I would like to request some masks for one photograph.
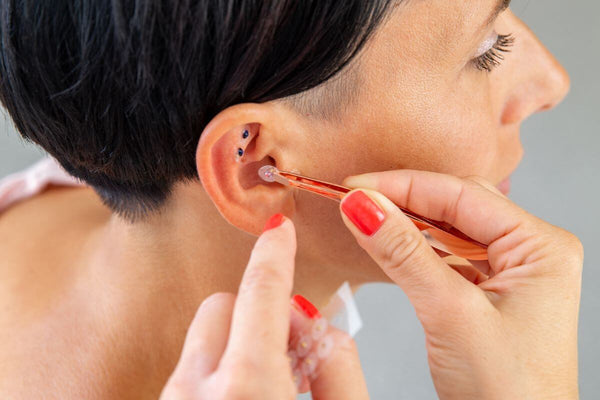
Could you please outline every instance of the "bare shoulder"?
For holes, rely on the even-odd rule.
[[[48,243],[65,242],[61,238],[67,235],[73,235],[108,217],[110,213],[102,204],[95,192],[90,187],[75,187],[51,186],[40,194],[15,204],[0,214],[0,249],[6,254],[3,250],[13,253],[12,249],[17,250],[38,248]],[[35,239],[45,239],[40,241]]]
[[[51,262],[66,261],[76,248],[73,245],[103,218],[107,218],[110,214],[102,205],[99,199],[91,189],[86,187],[60,187],[52,186],[39,195],[15,204],[7,210],[0,214],[0,277],[5,278],[28,274],[34,269],[38,272],[56,267]]]
[[[79,384],[82,374],[91,373],[102,376],[101,365],[89,341],[98,339],[93,316],[89,311],[89,302],[83,301],[81,292],[77,287],[77,272],[70,258],[95,218],[100,218],[103,212],[93,192],[87,188],[68,188],[54,187],[39,195],[15,205],[0,215],[0,398],[72,398],[95,398],[93,384],[86,388]]]
[[[103,217],[109,215],[93,191],[88,188],[80,188],[50,187],[43,193],[14,205],[0,215],[0,307],[8,309],[8,314],[18,313],[19,315],[41,309],[51,303],[51,297],[64,291],[64,285],[69,283],[68,275],[73,272],[73,263],[82,242],[95,224]]]
[[[154,335],[155,330],[149,329],[144,318],[149,314],[136,308],[137,303],[129,301],[129,293],[116,290],[115,282],[108,277],[91,273],[86,263],[93,248],[88,238],[111,217],[109,212],[92,189],[55,187],[12,207],[0,215],[0,399],[64,398],[72,399],[156,399],[172,368]]]

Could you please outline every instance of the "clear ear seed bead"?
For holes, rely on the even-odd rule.
[[[300,368],[293,370],[293,380],[295,385],[297,389],[299,389],[301,384],[302,384],[303,378],[302,371],[301,373]]]
[[[299,357],[303,357],[307,354],[308,354],[311,349],[313,342],[311,336],[305,334],[300,337],[298,342],[296,346],[296,355]]]
[[[298,357],[295,350],[289,350],[287,354],[290,361],[290,365],[293,370],[297,365],[298,363]]]
[[[322,338],[318,343],[316,347],[317,347],[317,350],[316,350],[318,358],[323,359],[329,356],[332,350],[333,346],[333,339],[331,335],[327,335]]]
[[[317,358],[312,354],[310,354],[306,356],[306,357],[303,361],[301,367],[302,373],[307,376],[311,376],[315,371],[317,366]]]
[[[315,340],[317,340],[324,336],[327,330],[328,324],[326,319],[325,318],[321,318],[317,320],[316,320],[313,325],[311,330],[312,338]]]
[[[275,181],[274,176],[277,170],[274,166],[269,165],[265,165],[258,170],[258,174],[264,181],[269,182],[273,182]]]

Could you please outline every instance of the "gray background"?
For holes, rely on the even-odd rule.
[[[599,182],[600,160],[600,80],[597,75],[600,63],[600,3],[590,0],[571,2],[563,0],[514,0],[512,10],[525,21],[564,65],[571,75],[572,89],[564,103],[551,112],[532,116],[523,126],[522,139],[526,153],[523,162],[513,177],[512,199],[519,205],[543,219],[573,232],[582,240],[586,250],[580,318],[579,339],[580,391],[582,400],[600,397],[600,376],[598,364],[600,356],[600,272],[597,266],[600,261],[600,252],[594,242],[600,238],[600,189]],[[363,287],[357,294],[357,302],[365,325],[357,336],[361,359],[372,399],[433,399],[437,397],[429,374],[422,330],[406,297],[400,289],[392,285],[373,284]],[[42,156],[43,152],[19,140],[10,123],[0,118],[0,177],[23,168]]]

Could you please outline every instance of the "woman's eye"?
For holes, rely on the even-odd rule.
[[[481,46],[476,58],[472,60],[474,66],[480,70],[490,72],[504,60],[504,55],[501,53],[510,52],[510,47],[514,44],[515,38],[511,35],[513,34],[503,35],[494,34],[496,38],[488,38]]]

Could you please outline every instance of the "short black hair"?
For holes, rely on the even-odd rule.
[[[338,73],[355,57],[391,7],[390,0],[3,0],[0,6],[0,98],[23,138],[40,145],[72,175],[89,184],[112,211],[132,221],[160,208],[168,197],[175,182],[198,179],[195,163],[196,144],[205,125],[220,111],[234,104],[245,102],[259,103],[294,95],[318,86]]]

